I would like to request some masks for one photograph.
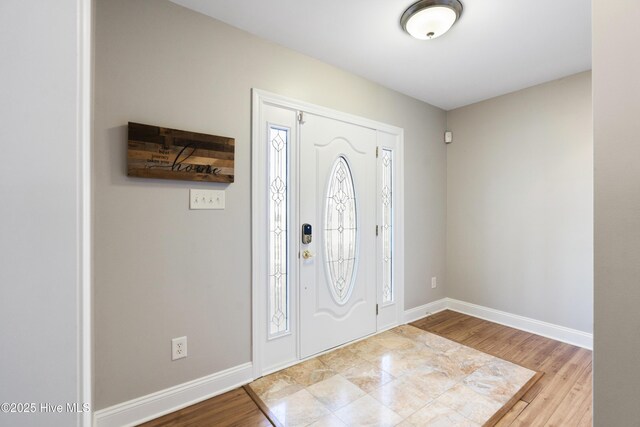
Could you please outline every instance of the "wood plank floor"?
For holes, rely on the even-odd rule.
[[[411,325],[539,372],[545,373],[541,379],[506,413],[496,426],[539,426],[586,427],[592,425],[592,355],[591,351],[532,334],[451,311],[446,310],[415,322]],[[244,389],[240,388],[141,425],[147,427],[170,426],[174,427],[191,426],[199,427],[218,426],[271,426],[270,422],[251,399]]]
[[[272,427],[271,423],[262,412],[243,388],[239,388],[159,418],[140,425],[146,427],[187,427],[208,427],[212,426],[231,427],[246,427],[250,426],[263,427]]]
[[[592,425],[592,352],[581,348],[529,333],[451,311],[446,310],[423,319],[416,321],[412,325],[460,343],[544,374],[540,380],[527,392],[496,425],[501,427],[510,426],[558,426],[567,427]]]

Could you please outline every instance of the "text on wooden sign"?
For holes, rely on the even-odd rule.
[[[205,134],[128,122],[128,176],[152,178],[215,182],[234,182],[234,163],[235,139],[226,137]]]

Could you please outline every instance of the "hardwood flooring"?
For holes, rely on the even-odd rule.
[[[592,352],[578,347],[448,310],[446,310],[412,323],[412,325],[441,336],[542,373],[542,377],[511,409],[496,425],[501,427],[510,426],[558,426],[567,427],[592,425]]]
[[[207,427],[211,426],[232,427],[246,427],[250,426],[263,427],[272,427],[271,423],[243,388],[239,388],[164,416],[140,425],[146,427]]]
[[[412,323],[412,325],[460,343],[544,374],[540,380],[499,420],[496,426],[539,426],[586,427],[592,425],[592,355],[590,351],[536,335],[447,310]],[[242,387],[240,388],[143,424],[144,427],[213,426],[272,426],[269,421]]]

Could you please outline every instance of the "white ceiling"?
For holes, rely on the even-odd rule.
[[[464,8],[461,18],[448,33],[434,40],[418,41],[403,32],[399,24],[400,16],[415,0],[173,0],[171,1],[210,16],[263,38],[329,63],[395,90],[448,110],[586,70],[591,69],[591,0],[462,0]]]

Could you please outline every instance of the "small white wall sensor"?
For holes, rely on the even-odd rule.
[[[445,143],[448,144],[452,143],[453,139],[452,132],[450,131],[446,131],[444,135],[445,139]]]

